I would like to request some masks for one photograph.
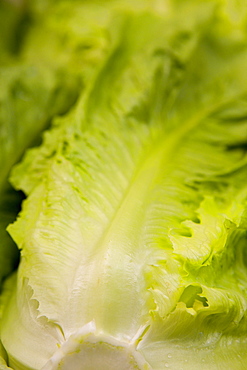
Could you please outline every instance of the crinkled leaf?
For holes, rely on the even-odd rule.
[[[42,146],[28,152],[22,163],[14,169],[11,179],[15,187],[24,191],[28,197],[18,220],[8,229],[21,250],[22,256],[16,287],[2,322],[2,342],[8,353],[10,365],[19,369],[39,369],[55,357],[59,347],[63,348],[76,337],[83,342],[79,335],[90,322],[94,324],[93,340],[108,337],[135,348],[155,370],[162,370],[166,367],[191,369],[206,368],[218,369],[225,368],[244,369],[247,347],[246,322],[246,207],[247,77],[245,72],[247,59],[246,34],[236,39],[235,27],[220,10],[201,12],[211,2],[185,2],[185,10],[194,11],[191,25],[171,11],[172,17],[146,12],[125,14],[108,32],[116,34],[110,50],[84,90],[77,108],[66,117],[55,121],[52,129],[45,134]]]

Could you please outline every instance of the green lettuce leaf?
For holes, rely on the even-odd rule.
[[[0,280],[12,269],[15,264],[17,249],[11,241],[5,231],[6,226],[15,219],[20,201],[20,197],[14,194],[7,181],[11,167],[21,158],[25,149],[34,144],[40,133],[49,123],[54,114],[67,110],[74,101],[75,91],[76,91],[70,81],[67,88],[64,80],[62,86],[66,88],[60,95],[59,90],[60,79],[61,75],[57,76],[50,70],[46,68],[37,68],[34,66],[16,64],[18,65],[4,66],[0,69],[1,90],[0,99],[1,108],[0,113],[0,224],[0,253],[1,257]],[[8,256],[9,263],[6,259],[5,255]],[[13,255],[13,259],[11,262],[11,255]]]
[[[43,145],[27,152],[22,163],[15,167],[11,175],[11,183],[27,195],[18,220],[7,229],[21,250],[21,260],[13,293],[4,309],[1,325],[1,341],[8,355],[9,366],[19,370],[92,369],[154,369],[228,369],[244,370],[247,358],[247,264],[246,243],[247,215],[246,206],[247,144],[247,59],[246,28],[237,29],[225,8],[210,6],[219,2],[173,1],[171,9],[159,12],[156,8],[117,12],[112,10],[112,23],[107,23],[108,35],[114,35],[100,65],[93,69],[76,108],[65,117],[54,120],[52,129],[45,133]]]
[[[12,293],[16,280],[16,277],[17,276],[13,275],[5,282],[3,291],[1,292],[0,301],[0,324],[1,322],[4,308],[9,299],[9,298]],[[0,343],[0,370],[13,370],[13,369],[7,366],[8,359],[7,358],[7,354],[5,350],[2,345],[1,340]]]
[[[89,26],[82,30],[78,28],[71,34],[70,30],[75,23],[80,21],[76,9],[68,15],[69,3],[64,3],[63,7],[59,4],[51,9],[51,4],[46,4],[47,9],[39,9],[37,0],[31,3],[25,2],[18,4],[12,4],[5,0],[0,5],[0,34],[3,42],[0,46],[0,85],[1,89],[0,98],[0,234],[0,285],[5,277],[11,272],[18,262],[18,249],[5,230],[8,224],[14,221],[19,208],[22,197],[14,193],[8,182],[9,173],[13,165],[20,160],[26,149],[40,142],[41,132],[49,126],[53,116],[65,114],[75,103],[82,85],[86,85],[86,77],[92,67],[96,65],[102,57],[105,43],[104,44],[100,26],[92,35]],[[61,13],[68,24],[67,28],[58,27]],[[71,36],[65,48],[64,41],[68,32]],[[99,19],[99,10],[95,17]]]

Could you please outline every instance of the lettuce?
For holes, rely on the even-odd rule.
[[[156,3],[140,2],[140,7],[127,1],[108,1],[104,11],[97,1],[89,5],[74,1],[73,6],[61,1],[56,9],[80,9],[93,14],[87,24],[90,34],[98,33],[93,45],[105,45],[97,62],[86,69],[84,84],[78,103],[67,115],[54,120],[51,128],[45,132],[42,144],[26,152],[22,162],[13,168],[10,179],[15,189],[24,191],[26,198],[16,222],[8,226],[8,232],[21,250],[21,259],[17,274],[7,280],[0,301],[1,340],[7,363],[11,368],[20,370],[93,369],[111,370],[218,369],[245,369],[247,348],[247,269],[246,236],[247,223],[246,196],[247,158],[246,154],[247,132],[246,17],[235,6],[233,1],[176,1]],[[105,15],[100,34],[96,20],[99,14]]]
[[[90,70],[91,65],[95,65],[102,55],[96,51],[102,46],[99,42],[90,52],[82,52],[78,45],[83,49],[83,43],[88,43],[89,32],[81,32],[79,36],[75,31],[71,42],[68,42],[67,49],[61,46],[67,31],[56,26],[60,15],[59,8],[51,9],[48,3],[45,9],[39,9],[37,1],[30,4],[15,5],[7,2],[0,2],[0,34],[2,43],[0,47],[0,84],[1,88],[0,99],[0,231],[0,288],[4,278],[11,272],[18,262],[19,255],[16,246],[5,230],[8,224],[14,221],[19,210],[23,196],[13,191],[8,181],[9,174],[12,167],[21,158],[28,147],[36,145],[41,141],[41,132],[49,126],[53,117],[57,115],[63,115],[74,105],[85,82],[86,77]],[[65,17],[69,26],[73,19],[73,15]],[[83,72],[77,66],[84,63]],[[47,17],[48,10],[51,18]]]

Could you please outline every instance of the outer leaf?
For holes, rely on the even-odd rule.
[[[104,39],[99,26],[93,35],[86,29],[78,29],[73,32],[66,48],[63,41],[67,31],[58,27],[57,23],[64,6],[68,11],[68,5],[53,7],[49,12],[50,19],[44,9],[38,11],[38,1],[31,3],[23,2],[19,4],[1,3],[1,22],[0,31],[3,43],[0,47],[1,66],[0,71],[0,84],[1,88],[0,99],[1,108],[0,113],[0,283],[16,265],[18,258],[17,248],[11,240],[5,230],[8,224],[15,219],[22,198],[14,194],[7,181],[11,168],[22,156],[26,149],[40,141],[40,133],[48,127],[53,116],[59,114],[64,114],[76,102],[83,75],[86,85],[86,77],[92,67],[96,65],[104,54]],[[68,24],[68,29],[78,21],[76,14],[70,14],[65,10],[66,20]],[[89,42],[95,45],[90,51],[85,49]],[[82,72],[81,67],[83,62],[84,67]],[[79,8],[79,3],[75,9]],[[96,17],[98,16],[99,8]]]
[[[0,303],[0,322],[1,322],[3,311],[7,301],[8,301],[10,296],[13,289],[13,287],[16,281],[15,276],[11,276],[7,282],[5,284],[4,290],[5,291],[1,292]],[[0,342],[0,370],[14,370],[6,365],[8,361],[6,352],[3,347],[1,341]]]
[[[10,366],[17,369],[78,369],[85,365],[84,356],[94,368],[99,365],[97,353],[103,354],[101,367],[116,366],[116,351],[120,351],[124,359],[120,369],[150,368],[160,370],[169,367],[173,369],[223,368],[244,369],[246,361],[246,280],[246,162],[245,146],[247,139],[246,78],[245,69],[247,54],[245,39],[235,39],[235,31],[230,24],[220,19],[220,13],[210,13],[199,32],[197,24],[202,21],[192,4],[196,21],[189,26],[174,15],[172,19],[148,13],[123,16],[119,22],[111,51],[85,90],[77,109],[65,118],[56,121],[52,130],[46,133],[43,146],[30,152],[12,174],[12,183],[28,195],[18,221],[8,229],[23,252],[15,291],[3,318],[1,339],[9,357]],[[227,38],[222,39],[222,30],[226,26]]]

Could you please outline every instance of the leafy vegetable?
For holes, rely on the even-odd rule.
[[[1,265],[0,274],[0,283],[17,264],[18,256],[17,248],[5,230],[9,223],[13,222],[20,207],[22,196],[13,191],[7,181],[12,166],[20,159],[27,148],[40,142],[40,133],[49,126],[51,119],[58,114],[65,114],[74,104],[81,88],[84,72],[78,72],[78,65],[75,74],[74,69],[74,58],[79,65],[82,61],[81,53],[76,53],[77,43],[63,50],[61,46],[61,30],[54,28],[48,29],[44,36],[47,19],[45,10],[31,9],[25,5],[19,6],[2,2],[0,6],[0,32],[3,36],[8,35],[8,39],[1,37],[4,42],[0,47],[0,58],[1,62],[0,71],[1,90],[0,99],[0,191],[0,261]],[[53,53],[49,54],[49,49],[53,50],[50,44],[50,34],[53,34],[53,45],[57,44],[56,51],[59,56],[59,64]],[[93,62],[89,59],[87,71]],[[85,42],[81,36],[80,43]],[[66,57],[62,57],[63,52]],[[55,18],[53,13],[53,22]],[[42,40],[40,35],[42,31]]]
[[[247,158],[246,154],[247,132],[246,18],[234,6],[234,1],[176,1],[156,3],[140,2],[140,7],[125,1],[108,1],[105,9],[96,1],[89,5],[77,2],[73,5],[61,1],[56,9],[80,9],[95,15],[87,24],[90,36],[98,27],[98,15],[103,14],[104,21],[93,43],[100,52],[84,73],[84,84],[78,104],[66,116],[54,119],[52,128],[45,132],[42,146],[27,151],[22,162],[13,168],[10,179],[15,188],[24,192],[27,197],[17,221],[8,227],[8,231],[21,250],[21,259],[17,274],[7,281],[1,297],[1,339],[8,365],[17,370],[94,369],[154,369],[245,369],[247,348],[247,269],[246,236],[247,223],[246,198]]]

